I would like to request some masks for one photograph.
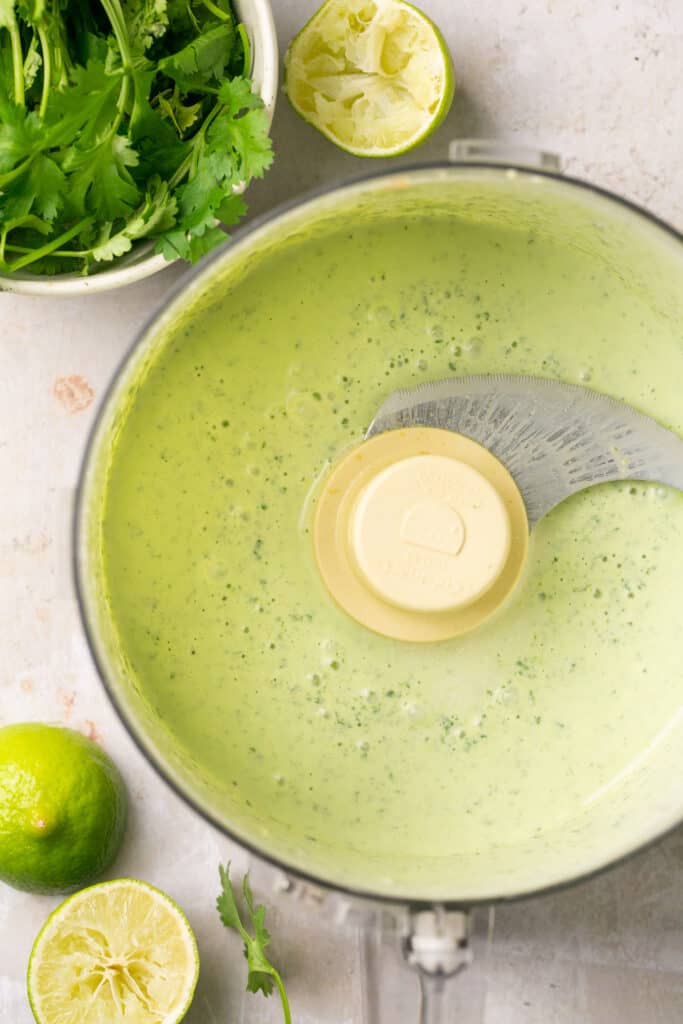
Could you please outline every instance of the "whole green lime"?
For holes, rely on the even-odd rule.
[[[35,723],[10,725],[0,729],[0,879],[16,888],[36,892],[66,892],[82,886],[95,878],[111,863],[121,844],[126,819],[126,797],[123,781],[113,762],[97,745],[73,730]]]

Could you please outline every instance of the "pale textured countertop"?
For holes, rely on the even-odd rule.
[[[232,856],[238,866],[246,866],[246,857],[185,807],[142,759],[109,707],[87,653],[70,588],[69,523],[77,470],[96,402],[133,333],[178,274],[172,269],[155,279],[110,295],[55,301],[0,295],[0,620],[3,624],[0,669],[0,723],[30,719],[63,721],[98,738],[122,767],[130,788],[132,815],[126,845],[114,871],[144,878],[169,891],[184,906],[198,935],[203,972],[191,1024],[228,1024],[280,1020],[277,1003],[242,994],[244,974],[238,940],[221,929],[213,909],[217,863]],[[676,0],[423,0],[423,6],[442,27],[454,55],[459,89],[451,116],[418,157],[442,157],[450,137],[494,137],[539,144],[563,155],[567,170],[635,199],[675,225],[683,228],[683,92],[683,6]],[[497,909],[489,943],[468,975],[455,985],[450,1018],[464,1024],[671,1024],[683,1021],[683,830],[658,846],[604,877],[559,895]],[[337,1024],[363,1020],[359,933],[339,928],[286,895],[268,893],[274,955],[286,975],[298,1024]],[[275,118],[276,166],[248,195],[255,213],[304,190],[369,168],[339,152],[296,119],[281,98]],[[0,1022],[31,1024],[24,992],[25,967],[33,938],[55,900],[22,895],[0,885]],[[410,974],[402,975],[388,954],[382,990],[391,997],[383,1019],[392,1024],[417,1021],[417,984]],[[315,0],[273,0],[282,48],[316,6]]]

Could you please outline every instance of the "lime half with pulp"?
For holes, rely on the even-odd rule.
[[[199,974],[199,958],[195,938],[185,915],[167,895],[147,884],[133,879],[121,879],[90,887],[69,898],[52,913],[35,941],[28,967],[28,995],[35,1019],[40,1024],[175,1024],[183,1019],[191,1003]]]
[[[356,156],[390,157],[414,148],[437,128],[450,108],[454,90],[452,62],[441,32],[421,11],[402,0],[327,0],[292,41],[285,59],[285,88],[295,111],[340,147]]]

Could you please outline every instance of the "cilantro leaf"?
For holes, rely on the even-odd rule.
[[[56,162],[48,156],[39,153],[32,161],[25,174],[16,184],[16,191],[30,196],[31,202],[30,209],[37,211],[39,215],[49,221],[53,221],[64,206],[64,197],[66,186],[66,176]]]
[[[16,19],[15,10],[16,4],[15,0],[0,0],[0,26],[9,29],[13,28],[17,24]]]
[[[227,152],[232,151],[238,162],[240,178],[244,180],[262,176],[273,160],[272,146],[270,141],[268,119],[261,100],[252,91],[249,81],[241,77],[223,83],[219,90],[219,100],[223,106],[223,111],[208,128],[208,136],[213,148]]]
[[[128,26],[129,37],[134,50],[146,51],[155,41],[163,37],[168,28],[167,0],[123,0],[122,7]]]
[[[159,94],[159,103],[163,115],[171,120],[176,129],[178,136],[182,138],[201,116],[202,102],[183,104],[176,85],[174,89]]]
[[[246,110],[262,107],[262,100],[253,92],[250,82],[244,77],[238,76],[222,83],[218,91],[218,98],[229,114],[233,117]]]
[[[176,36],[182,39],[186,39],[199,34],[216,24],[216,11],[220,12],[220,20],[227,20],[232,17],[229,0],[211,0],[211,4],[203,0],[168,0],[167,9],[170,31]]]
[[[36,80],[39,71],[43,63],[41,55],[35,45],[35,36],[26,54],[24,61],[23,69],[25,89],[29,90]]]
[[[151,237],[171,227],[175,220],[177,206],[175,198],[169,191],[167,183],[156,177],[150,184],[150,190],[145,197],[143,204],[128,220],[118,232],[111,234],[111,225],[106,225],[109,229],[92,249],[92,258],[96,261],[109,261],[128,252],[132,247],[133,242],[144,237]]]
[[[231,54],[235,39],[235,30],[232,22],[221,22],[194,39],[181,50],[159,61],[158,66],[161,71],[187,91],[208,84],[213,80],[220,80],[223,75]]]
[[[99,212],[105,221],[127,216],[139,200],[139,191],[128,170],[136,165],[139,158],[128,139],[120,135],[114,135],[88,150],[71,150],[64,162],[64,168],[70,172],[69,181],[68,206],[74,214],[81,215],[90,212]]]
[[[57,91],[50,101],[44,121],[49,144],[54,147],[74,145],[78,142],[82,149],[95,144],[99,134],[107,128],[116,115],[116,103],[122,87],[123,73],[121,69],[113,71],[107,69],[105,60],[93,59],[85,67],[77,66],[71,74],[71,87],[65,90]]]
[[[51,229],[50,224],[31,214],[24,214],[10,218],[8,217],[0,218],[0,265],[6,267],[5,258],[5,248],[7,239],[9,232],[19,229],[34,231],[43,236],[48,235]]]
[[[186,260],[190,258],[190,243],[186,232],[181,228],[176,228],[166,232],[158,238],[155,247],[155,253],[163,255],[166,260],[171,261],[182,259]]]
[[[30,25],[34,25],[39,24],[43,19],[45,11],[45,0],[19,0],[19,4],[15,2],[15,6],[17,6],[22,17],[26,19]]]
[[[41,146],[41,127],[40,120],[35,112],[28,112],[22,107],[15,105],[9,98],[0,94],[0,176],[4,172],[8,172],[16,165],[32,155],[36,148]],[[0,177],[0,188],[3,181]]]
[[[227,227],[228,226],[238,223],[247,211],[247,205],[242,196],[237,193],[233,193],[226,197],[216,211],[216,215],[221,224]]]
[[[268,959],[265,951],[270,942],[270,936],[265,925],[265,907],[255,905],[247,874],[243,881],[243,894],[254,935],[250,935],[244,926],[237,905],[230,877],[230,863],[224,868],[219,866],[221,890],[217,900],[217,909],[223,923],[227,927],[238,932],[244,943],[244,952],[248,967],[247,990],[255,993],[260,991],[268,997],[276,986],[280,996],[285,1024],[291,1024],[291,1012],[282,980],[278,972]]]
[[[157,173],[170,179],[188,155],[191,147],[189,143],[180,139],[170,122],[164,118],[162,112],[147,105],[131,133],[131,138],[140,156],[139,171],[133,172],[136,178],[139,172],[145,179]]]
[[[189,237],[188,246],[188,254],[186,258],[191,262],[196,262],[206,254],[211,251],[226,240],[226,234],[220,227],[215,226],[208,226],[200,233],[196,232],[192,232]]]
[[[213,150],[233,154],[235,170],[238,181],[262,177],[266,169],[272,164],[273,156],[268,131],[268,123],[263,109],[252,109],[238,117],[231,117],[227,112],[216,117],[208,130],[208,138]]]
[[[226,191],[231,191],[233,186],[238,180],[233,165],[219,153],[203,150],[197,159],[196,169],[192,178],[178,190],[180,197],[180,206],[188,226],[192,227],[205,220],[214,216],[214,212],[224,199]]]
[[[7,232],[11,229],[8,225],[17,224],[29,215],[32,203],[32,197],[29,191],[22,187],[21,178],[4,191],[2,205],[0,209],[0,224]]]

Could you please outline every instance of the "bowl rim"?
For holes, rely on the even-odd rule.
[[[49,276],[28,273],[13,275],[0,273],[0,292],[32,295],[69,296],[100,293],[122,287],[145,279],[180,262],[180,260],[167,260],[163,255],[152,252],[152,240],[144,240],[134,245],[131,251],[107,269],[85,276],[73,273],[66,273]],[[279,56],[277,36],[270,0],[249,0],[249,7],[253,14],[253,23],[258,26],[258,32],[252,33],[258,40],[252,47],[252,69],[254,64],[253,55],[257,49],[262,54],[263,79],[258,90],[268,116],[268,124],[272,124],[277,98],[279,74]],[[241,18],[241,8],[246,0],[234,0],[237,15]],[[150,255],[139,258],[146,250]]]
[[[472,898],[413,896],[409,894],[378,892],[317,874],[266,850],[251,839],[242,836],[201,803],[173,774],[116,695],[95,638],[96,630],[89,618],[86,577],[88,569],[87,559],[81,557],[87,514],[88,475],[94,461],[98,438],[118,382],[150,332],[183,295],[204,275],[209,279],[212,269],[232,247],[284,216],[332,194],[339,195],[372,181],[414,173],[454,169],[489,172],[552,180],[605,199],[664,233],[673,242],[683,245],[683,232],[637,203],[592,182],[553,170],[542,170],[515,163],[495,164],[486,161],[442,160],[376,170],[355,177],[338,179],[280,203],[244,224],[228,239],[180,277],[157,303],[140,328],[113,371],[94,417],[82,455],[72,511],[71,534],[71,568],[77,605],[87,647],[100,681],[119,720],[136,747],[160,777],[186,805],[221,834],[271,869],[326,894],[346,897],[360,904],[377,904],[389,907],[410,907],[416,910],[442,907],[447,910],[468,911],[480,906],[517,902],[534,897],[559,893],[581,883],[597,878],[658,844],[683,824],[683,809],[662,828],[626,845],[621,852],[596,858],[594,866],[554,881],[512,892],[493,892]]]

